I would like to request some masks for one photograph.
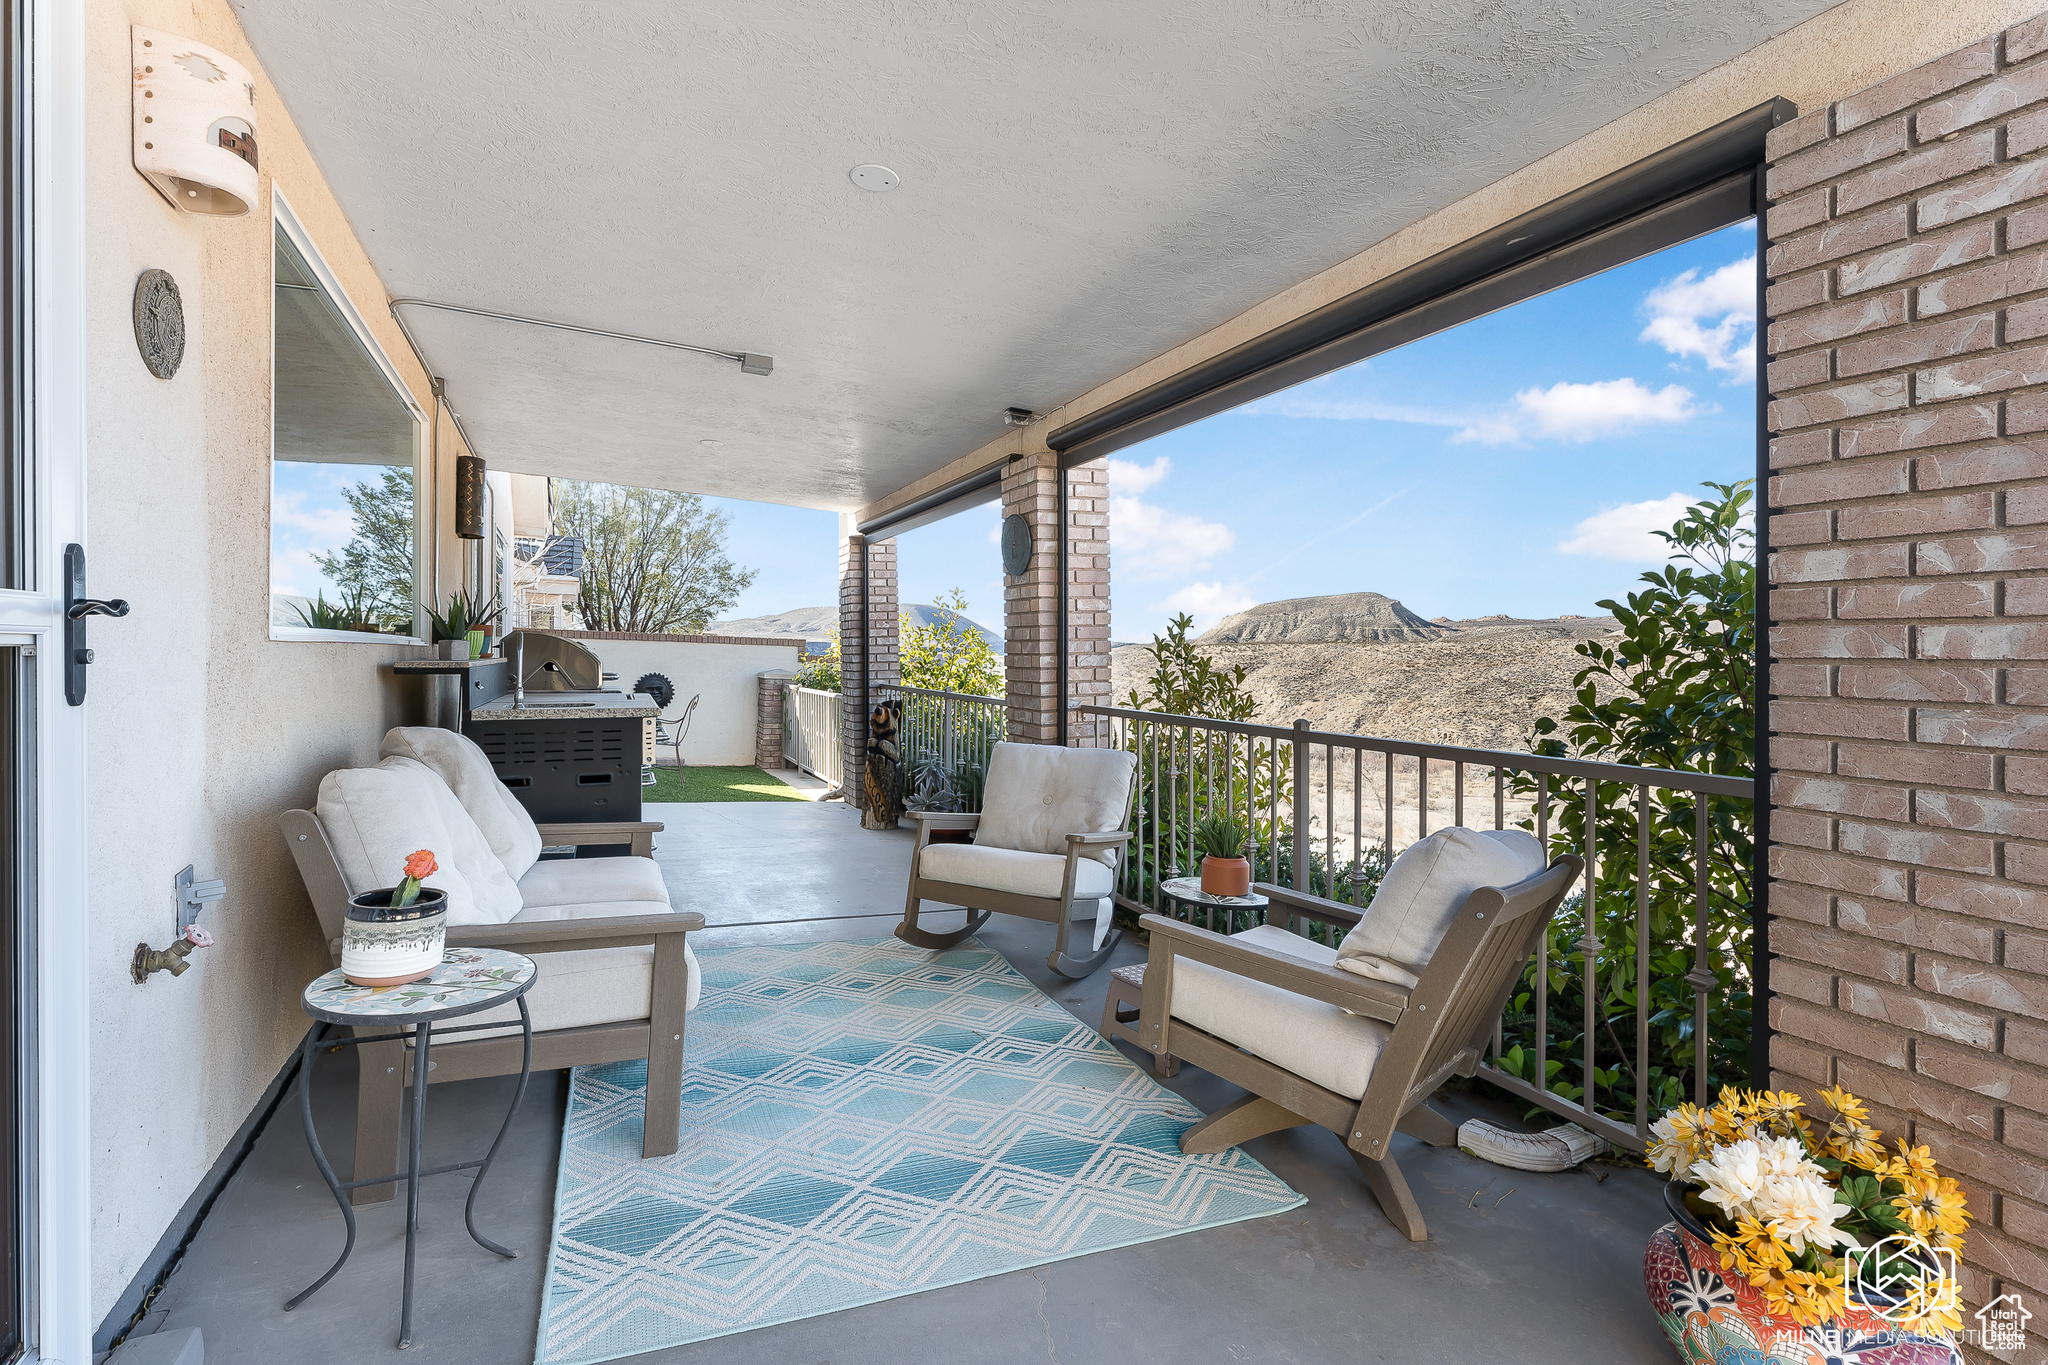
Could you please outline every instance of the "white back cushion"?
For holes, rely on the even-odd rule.
[[[446,851],[436,849],[437,862],[452,862],[469,886],[478,912],[483,918],[480,922],[508,923],[523,907],[523,898],[516,883],[507,875],[485,836],[460,802],[431,768],[401,755],[385,758],[378,766],[416,773],[429,791],[449,835]]]
[[[983,813],[975,834],[976,845],[1040,853],[1066,854],[1066,834],[1113,831],[1125,827],[1136,761],[1134,753],[1115,749],[1081,749],[1005,742],[994,745],[987,772]],[[1115,850],[1096,849],[1082,855],[1115,866]]]
[[[485,837],[507,876],[515,883],[536,863],[543,843],[532,818],[495,773],[483,751],[469,738],[448,730],[431,727],[397,727],[388,731],[379,750],[382,757],[401,756],[424,764],[440,777]]]
[[[375,768],[336,770],[322,779],[315,809],[351,895],[399,884],[405,857],[422,847],[434,852],[439,869],[424,882],[447,893],[450,925],[502,923],[519,910],[518,888],[506,878],[480,832],[438,778],[422,765],[403,759],[389,759]],[[322,923],[330,937],[338,936],[342,926]]]
[[[1522,830],[1476,831],[1454,825],[1416,842],[1394,859],[1361,919],[1339,946],[1337,965],[1360,975],[1413,989],[1467,895],[1482,887],[1507,887],[1543,869],[1545,863],[1540,841]]]

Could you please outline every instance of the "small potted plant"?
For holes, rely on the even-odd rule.
[[[1250,895],[1250,865],[1244,854],[1250,838],[1248,829],[1228,815],[1212,815],[1194,824],[1192,832],[1195,851],[1203,856],[1200,877],[1201,890],[1208,895],[1240,897]]]
[[[438,870],[432,851],[420,849],[408,856],[403,867],[404,878],[398,886],[365,892],[351,898],[344,926],[341,968],[345,978],[358,985],[372,987],[394,986],[422,979],[442,963],[445,950],[447,900],[445,891],[421,886],[424,879]]]

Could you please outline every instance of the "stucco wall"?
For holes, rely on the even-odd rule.
[[[773,670],[794,670],[801,658],[801,643],[724,643],[709,639],[609,636],[599,633],[563,631],[555,632],[579,641],[598,655],[605,671],[618,674],[620,686],[630,687],[640,676],[651,671],[665,674],[676,687],[677,697],[665,714],[678,718],[693,695],[702,696],[681,749],[685,763],[696,765],[750,765],[755,764],[759,674]],[[674,751],[664,746],[658,756],[662,764],[673,762]]]
[[[227,6],[217,0],[105,0],[87,7],[88,493],[90,589],[131,601],[131,616],[95,625],[89,701],[92,979],[93,1310],[106,1314],[288,1056],[306,1023],[295,1004],[298,988],[327,964],[311,910],[274,822],[281,809],[311,803],[319,777],[333,767],[373,761],[382,731],[407,717],[408,700],[378,667],[408,650],[396,645],[273,642],[268,639],[270,438],[271,184],[276,183],[425,409],[433,408],[424,378],[386,314],[382,287],[274,92],[257,72],[263,201],[251,215],[223,220],[175,212],[130,165],[130,24],[162,28],[218,48],[257,69]],[[173,935],[172,876],[185,864],[227,880],[229,896],[202,917],[217,939],[184,976],[131,984],[127,964],[138,940],[162,947]],[[183,368],[168,382],[146,372],[131,335],[131,294],[138,273],[165,268],[181,285],[188,331]],[[452,469],[455,437],[443,430],[441,462]]]

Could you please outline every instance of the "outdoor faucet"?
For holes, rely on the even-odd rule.
[[[183,974],[191,965],[187,958],[194,949],[212,946],[214,942],[209,933],[195,922],[187,925],[182,935],[163,950],[154,950],[145,942],[137,943],[131,966],[131,977],[135,984],[142,984],[156,971],[167,971],[175,977]]]

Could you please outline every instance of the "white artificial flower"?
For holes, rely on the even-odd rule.
[[[1750,1206],[1760,1192],[1767,1177],[1763,1169],[1761,1148],[1757,1139],[1745,1139],[1721,1147],[1692,1166],[1690,1176],[1703,1183],[1702,1198],[1721,1207],[1725,1215],[1732,1221],[1750,1212]]]
[[[1828,1249],[1854,1240],[1834,1224],[1852,1211],[1849,1205],[1837,1202],[1837,1192],[1821,1175],[1800,1173],[1767,1177],[1751,1208],[1752,1215],[1768,1224],[1797,1253],[1803,1253],[1809,1244]]]
[[[1689,1165],[1692,1152],[1690,1144],[1678,1136],[1678,1127],[1670,1113],[1651,1124],[1651,1133],[1656,1140],[1651,1143],[1647,1155],[1652,1166],[1656,1171],[1680,1178],[1687,1173],[1684,1167]]]
[[[1767,1177],[1802,1175],[1825,1176],[1824,1170],[1810,1160],[1802,1143],[1797,1139],[1785,1137],[1772,1137],[1759,1140],[1761,1168]]]

